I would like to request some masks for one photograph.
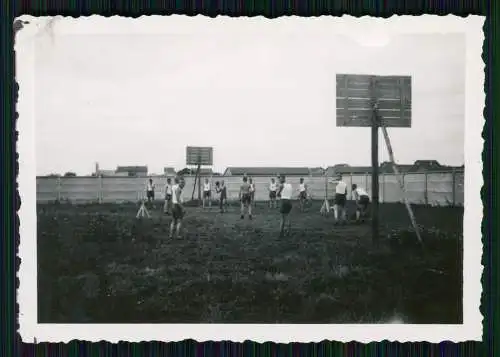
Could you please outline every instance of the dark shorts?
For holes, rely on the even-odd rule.
[[[289,214],[292,208],[292,204],[291,200],[286,199],[282,199],[284,200],[281,200],[281,204],[280,211],[281,214]]]
[[[151,199],[149,198],[154,199],[155,193],[154,195],[154,191],[147,191],[147,198],[149,199]]]
[[[346,201],[346,194],[337,194],[339,193],[335,194],[334,203],[336,205],[343,207],[345,207]]]
[[[270,191],[269,196],[270,199],[274,199],[278,196],[277,195],[276,191]]]
[[[211,191],[204,191],[203,197],[206,198],[210,198],[211,196]]]
[[[307,198],[307,195],[305,191],[303,191],[299,193],[299,199],[304,200]]]
[[[358,204],[361,208],[366,209],[370,202],[369,197],[364,195],[359,198]]]
[[[167,201],[171,201],[172,199],[172,195],[170,194],[166,194],[165,199]]]
[[[249,194],[243,194],[241,198],[241,202],[244,204],[249,204],[251,201],[251,195]]]
[[[183,218],[184,216],[184,211],[182,207],[178,204],[174,204],[172,208],[172,215],[174,219],[174,220],[178,220]]]

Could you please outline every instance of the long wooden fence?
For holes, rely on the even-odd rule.
[[[145,196],[147,178],[123,177],[37,177],[37,202],[44,203],[59,201],[78,203],[100,202],[99,203],[137,202]],[[464,205],[464,172],[460,172],[449,172],[415,173],[403,175],[406,195],[411,203],[446,206],[451,205]],[[403,194],[398,183],[397,178],[394,174],[381,174],[380,179],[380,189],[379,196],[380,202],[403,202]],[[332,199],[335,191],[335,184],[324,177],[305,177],[305,182],[313,199],[321,200],[325,198]],[[213,190],[216,181],[224,180],[227,187],[229,200],[237,199],[242,177],[209,177]],[[363,188],[371,195],[371,175],[344,175],[343,179],[347,183],[350,195],[350,186],[354,183]],[[256,201],[263,201],[268,199],[268,189],[271,177],[253,177],[256,188]],[[161,199],[164,195],[165,177],[154,177],[156,198]],[[186,184],[184,191],[184,199],[190,199],[192,194],[195,180],[195,176],[185,176]],[[294,187],[298,189],[299,177],[288,177],[287,179]],[[196,187],[195,198],[199,196]]]

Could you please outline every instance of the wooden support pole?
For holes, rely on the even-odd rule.
[[[456,206],[456,173],[455,169],[453,169],[452,174],[452,203],[453,207]]]
[[[426,171],[424,174],[424,181],[425,179],[424,186],[424,193],[425,205],[427,205],[429,204],[428,195],[428,174]]]
[[[199,163],[197,168],[198,186],[198,200],[200,203],[202,198],[201,195],[201,174],[200,169],[201,165]]]
[[[422,243],[422,241],[419,229],[417,225],[416,220],[406,195],[406,191],[404,185],[404,175],[402,179],[395,161],[393,152],[392,148],[386,127],[382,125],[382,130],[384,137],[389,156],[392,167],[397,179],[399,183],[403,194],[404,202],[406,207],[413,227],[420,243]]]
[[[196,191],[197,182],[198,170],[195,174],[194,182],[193,183],[193,187],[192,196],[191,200],[194,200],[194,195]]]

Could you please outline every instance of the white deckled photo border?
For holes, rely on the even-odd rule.
[[[36,121],[34,106],[35,90],[35,41],[38,17],[22,16],[31,23],[16,35],[16,79],[19,85],[19,99],[17,104],[19,137],[17,147],[19,155],[19,174],[18,179],[21,207],[18,213],[20,220],[20,238],[19,255],[21,263],[18,275],[20,282],[18,293],[20,334],[24,342],[67,342],[71,340],[102,341],[116,342],[121,341],[179,341],[192,338],[198,342],[227,340],[238,342],[249,340],[257,342],[316,342],[324,340],[370,342],[384,340],[406,342],[426,341],[435,343],[445,340],[456,342],[482,339],[482,317],[480,307],[482,289],[481,280],[483,269],[481,262],[483,247],[481,239],[481,227],[483,207],[480,192],[483,185],[482,172],[482,161],[483,141],[481,134],[484,125],[483,110],[485,101],[484,84],[484,64],[481,56],[484,37],[482,28],[485,17],[473,16],[468,17],[423,15],[419,16],[394,16],[388,19],[365,17],[359,18],[344,16],[340,18],[328,17],[311,18],[285,17],[271,20],[263,17],[252,18],[165,16],[145,16],[137,18],[95,16],[65,19],[74,23],[70,30],[77,34],[101,34],[120,33],[115,24],[125,24],[129,33],[152,34],[178,33],[185,31],[224,31],[226,22],[247,21],[246,30],[254,32],[279,31],[292,33],[302,31],[312,22],[320,22],[325,31],[349,35],[366,33],[375,29],[391,34],[464,33],[466,38],[466,69],[465,140],[464,144],[465,166],[464,244],[463,325],[365,324],[309,324],[283,325],[263,324],[38,324],[37,319],[37,244],[35,135]]]

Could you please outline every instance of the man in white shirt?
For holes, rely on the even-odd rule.
[[[172,205],[172,189],[171,178],[167,178],[167,182],[165,186],[165,198],[164,209],[164,213],[168,215],[170,214],[170,210]]]
[[[205,208],[206,204],[207,199],[208,201],[208,206],[211,207],[211,186],[208,178],[206,178],[204,183],[203,192],[203,208]]]
[[[347,184],[340,177],[337,181],[336,190],[334,201],[334,215],[335,223],[339,223],[339,217],[343,224],[346,222],[346,214],[347,188]]]
[[[356,184],[352,184],[352,194],[353,198],[355,201],[357,206],[356,215],[356,221],[358,222],[363,221],[366,216],[367,211],[370,201],[369,197],[367,193],[363,188],[359,187],[358,188]]]
[[[305,183],[304,182],[304,178],[300,178],[299,189],[298,187],[299,195],[299,202],[300,210],[303,211],[304,211],[304,206],[307,199],[307,187]]]
[[[276,208],[277,186],[277,184],[274,178],[272,178],[269,187],[269,207],[272,208]]]
[[[286,178],[283,174],[280,178],[280,183],[279,192],[281,199],[281,204],[280,211],[281,215],[280,230],[280,237],[284,237],[285,233],[285,225],[287,229],[288,236],[290,233],[291,221],[290,223],[289,214],[292,209],[292,200],[291,202],[292,197],[293,189],[291,184],[286,182]]]
[[[181,237],[180,236],[180,230],[182,225],[182,221],[185,214],[185,210],[183,204],[182,191],[185,185],[184,178],[180,178],[176,177],[174,186],[172,188],[173,193],[172,197],[172,201],[173,205],[172,210],[173,219],[171,223],[170,229],[170,233],[169,238],[173,237],[174,230],[175,230],[177,238]]]

